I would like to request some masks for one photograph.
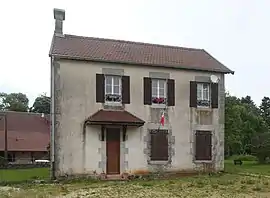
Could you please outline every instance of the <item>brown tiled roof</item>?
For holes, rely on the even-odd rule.
[[[131,125],[140,126],[144,124],[145,122],[139,118],[135,116],[127,111],[122,111],[114,110],[116,111],[110,110],[99,110],[88,118],[87,121],[91,124],[112,124]]]
[[[54,36],[50,52],[50,56],[56,56],[67,59],[83,60],[103,62],[118,63],[155,66],[174,68],[208,71],[226,73],[233,73],[233,71],[229,69],[213,57],[203,49],[198,49],[152,44],[118,40],[87,37],[68,35],[61,36]]]
[[[47,147],[49,143],[50,139],[50,122],[47,115],[43,118],[41,114],[22,112],[4,112],[7,116],[8,136],[8,151],[47,151]],[[0,151],[4,151],[4,142],[5,138],[4,127],[4,120],[2,116],[0,118]]]

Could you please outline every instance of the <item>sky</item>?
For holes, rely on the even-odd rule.
[[[270,0],[165,0],[72,0],[49,0],[45,1],[27,0],[10,0],[8,1],[1,1],[0,6],[1,29],[0,34],[1,69],[0,86],[0,92],[21,92],[27,94],[31,104],[38,95],[44,93],[50,94],[50,60],[48,55],[54,28],[53,7],[66,10],[66,19],[63,25],[63,30],[66,34],[117,39],[186,47],[203,48],[225,65],[235,72],[235,75],[226,75],[226,90],[239,97],[250,95],[256,104],[259,104],[263,96],[270,96],[270,80],[268,80],[270,72],[270,47],[270,11]]]

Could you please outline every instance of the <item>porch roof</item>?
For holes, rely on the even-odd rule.
[[[124,110],[120,111],[121,110],[105,110],[101,109],[89,117],[88,117],[86,121],[90,124],[95,125],[117,125],[136,126],[140,126],[144,125],[145,122],[141,119],[137,117],[129,112]]]

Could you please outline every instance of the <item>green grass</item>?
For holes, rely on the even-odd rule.
[[[49,168],[33,168],[29,169],[7,169],[9,170],[1,169],[0,172],[0,182],[8,182],[19,181],[23,181],[37,179],[49,179]]]
[[[225,160],[225,171],[231,174],[225,174],[208,176],[204,175],[174,179],[144,181],[114,182],[92,181],[94,180],[75,182],[76,181],[56,184],[21,184],[11,187],[0,187],[0,197],[28,198],[41,197],[39,198],[52,197],[87,197],[105,198],[108,197],[114,198],[118,197],[129,198],[151,197],[162,198],[190,197],[194,198],[209,197],[226,197],[231,198],[235,197],[239,198],[243,197],[270,197],[270,177],[259,177],[235,174],[233,173],[249,173],[263,175],[270,175],[270,165],[258,165],[256,162],[244,161],[242,166],[234,165],[232,160]],[[0,180],[11,181],[22,181],[34,179],[49,179],[49,168],[20,169],[22,170],[15,169],[11,170],[0,170]]]
[[[49,168],[33,168],[31,169],[13,169],[3,170],[5,169],[0,170],[0,183],[3,182],[23,181],[36,179],[40,179],[45,180],[49,179],[50,174],[49,172]],[[261,165],[254,161],[244,161],[242,165],[241,166],[233,164],[233,160],[226,160],[225,163],[225,172],[234,173],[246,173],[262,175],[269,175],[270,177],[270,164]]]
[[[240,167],[240,165],[235,165],[233,164],[233,160],[225,160],[225,171],[231,173],[246,173],[262,175],[269,175],[270,177],[270,164],[259,164],[255,161],[243,161],[243,163]]]
[[[269,197],[270,195],[270,179],[261,177],[242,176],[234,174],[224,174],[217,176],[201,176],[185,178],[163,180],[141,181],[119,182],[101,182],[103,181],[94,182],[88,181],[76,183],[62,184],[55,184],[53,185],[49,184],[21,186],[17,186],[17,188],[0,188],[0,197],[27,198],[64,197],[75,198],[80,197],[91,198],[89,197],[102,198],[116,198],[120,197],[125,198],[171,198],[184,197],[188,198],[215,197],[234,198]]]

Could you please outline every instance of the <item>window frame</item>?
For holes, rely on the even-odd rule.
[[[105,103],[122,103],[122,76],[114,75],[104,75],[104,94],[105,100],[104,98]],[[120,97],[119,101],[111,101],[107,100],[107,95],[118,95]],[[114,93],[114,87],[117,86],[119,87],[119,93]],[[111,88],[111,92],[108,92],[107,87],[108,84]],[[118,79],[117,78],[118,82],[118,85],[114,85],[116,84],[114,83],[116,79],[117,77]],[[111,84],[108,83],[108,78],[111,77]]]
[[[165,129],[151,129],[150,131],[149,129],[150,139],[150,161],[153,163],[157,163],[162,162],[160,163],[168,162],[170,158],[169,155],[169,131]],[[166,139],[167,143],[167,156],[153,156],[153,152],[152,148],[153,148],[152,144],[153,144],[152,140],[152,136],[156,135],[157,134],[159,133],[162,133]],[[157,143],[158,145],[154,148],[160,148],[159,144],[161,143]]]
[[[210,83],[202,82],[197,82],[196,89],[197,89],[196,91],[197,99],[196,97],[197,103],[197,107],[202,108],[210,108],[211,106],[211,88]],[[200,101],[207,101],[208,103],[208,105],[199,105]],[[207,95],[206,93],[205,95],[204,88],[205,84],[207,87]],[[199,99],[198,93],[201,92],[201,96]],[[206,97],[204,96],[206,95]]]
[[[155,78],[151,78],[151,101],[152,105],[166,105],[167,103],[168,98],[167,95],[168,90],[167,87],[168,81],[167,79]],[[163,98],[164,100],[164,102],[160,103],[155,103],[153,102],[154,98],[158,99]],[[157,91],[156,95],[153,95],[153,88],[154,88],[158,89],[157,90]],[[164,89],[164,95],[161,96],[160,93],[160,89]],[[164,87],[165,88],[161,88],[161,82],[163,83]],[[153,84],[154,81],[156,81],[156,86],[154,87]]]

